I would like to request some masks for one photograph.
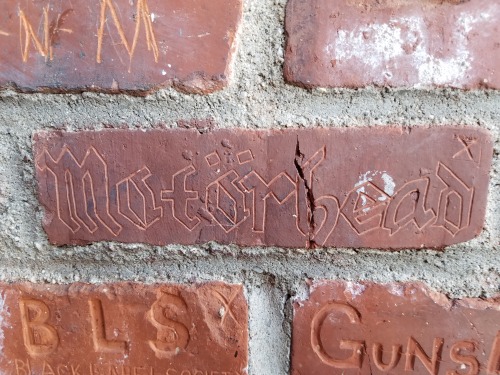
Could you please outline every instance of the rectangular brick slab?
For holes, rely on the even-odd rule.
[[[80,244],[104,240],[145,243],[162,245],[171,243],[192,244],[214,241],[244,245],[272,245],[290,247],[323,246],[389,248],[405,248],[440,247],[469,240],[481,232],[484,220],[492,146],[488,133],[478,128],[454,127],[414,128],[387,127],[383,128],[282,130],[265,131],[221,130],[201,134],[195,130],[155,130],[147,131],[119,130],[67,133],[63,132],[39,133],[34,136],[34,149],[40,200],[45,209],[44,228],[53,244]]]
[[[20,375],[50,374],[67,375],[235,375],[246,374],[248,345],[247,306],[241,286],[216,283],[186,286],[163,284],[148,285],[136,283],[118,283],[95,285],[77,283],[64,286],[33,284],[0,284],[0,373]]]
[[[242,10],[242,0],[134,0],[93,0],[77,1],[3,0],[0,22],[0,87],[13,87],[22,91],[76,92],[86,90],[143,94],[155,89],[172,85],[183,91],[199,93],[211,92],[220,89],[226,85],[229,73],[229,65],[234,47],[234,41]]]
[[[308,300],[294,302],[294,311],[292,341],[292,375],[318,375],[343,374],[347,375],[408,374],[430,375],[498,374],[500,370],[500,305],[499,301],[474,299],[452,300],[417,283],[381,285],[377,284],[331,281],[314,283]]]
[[[368,86],[413,87],[449,87],[469,89],[482,87],[500,89],[500,2],[488,0],[430,0],[412,1],[390,0],[290,0],[287,5],[286,28],[288,37],[285,64],[285,75],[288,82],[307,87],[361,87]]]

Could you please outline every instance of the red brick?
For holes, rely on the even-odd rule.
[[[143,94],[152,90],[172,85],[186,92],[205,93],[220,89],[227,84],[230,60],[234,49],[234,40],[242,9],[241,0],[169,0],[95,0],[77,1],[3,0],[0,28],[0,87],[13,86],[22,91],[39,91],[60,92],[90,90]]]
[[[347,87],[354,88],[368,86],[413,87],[451,87],[465,89],[484,87],[500,89],[500,2],[488,0],[432,0],[412,1],[390,0],[290,0],[287,6],[286,27],[288,37],[285,67],[285,75],[288,82],[307,87]]]
[[[285,130],[265,131],[223,130],[200,133],[195,130],[155,130],[149,131],[115,130],[69,133],[39,133],[35,136],[34,147],[40,201],[45,208],[44,227],[52,244],[79,244],[103,240],[138,242],[161,245],[171,243],[192,244],[213,241],[246,245],[371,247],[375,248],[438,247],[469,240],[481,232],[484,220],[492,145],[487,133],[477,128],[445,127],[404,129],[397,127],[382,128]]]
[[[421,375],[498,374],[500,366],[500,305],[499,301],[474,299],[452,300],[417,283],[383,285],[367,283],[331,282],[320,282],[312,285],[310,297],[305,301],[295,301],[294,308],[292,343],[292,375],[360,374],[417,374]]]
[[[111,375],[115,374],[134,375],[207,375],[240,375],[246,373],[248,344],[247,307],[241,286],[220,283],[186,286],[161,284],[149,285],[134,283],[114,283],[99,285],[77,284],[63,286],[28,284],[0,285],[0,373],[22,375],[47,374]]]

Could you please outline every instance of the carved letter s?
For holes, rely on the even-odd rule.
[[[149,345],[158,358],[166,358],[174,354],[177,348],[182,349],[186,348],[190,339],[189,329],[177,319],[188,314],[186,302],[181,297],[163,292],[156,302],[152,305],[151,309],[148,313],[148,318],[151,322],[158,330],[156,341],[149,341]]]

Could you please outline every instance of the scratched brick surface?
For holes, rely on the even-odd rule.
[[[43,225],[51,242],[57,244],[79,244],[103,240],[157,244],[179,243],[192,244],[213,241],[246,245],[275,245],[289,247],[337,246],[386,248],[439,247],[471,239],[483,229],[492,146],[488,133],[477,128],[443,127],[436,128],[390,128],[281,130],[271,131],[220,130],[201,134],[195,130],[154,130],[150,131],[114,130],[69,133],[59,132],[37,133],[34,138],[34,150],[40,200],[45,210]]]
[[[444,295],[437,293],[418,283],[380,285],[376,284],[326,281],[312,284],[310,297],[304,301],[295,301],[292,340],[292,375],[315,375],[338,374],[352,375],[385,374],[451,375],[468,374],[498,374],[500,370],[500,303],[496,300],[467,299],[461,300],[450,300]]]
[[[0,373],[22,375],[46,374],[101,375],[239,375],[246,374],[248,329],[247,324],[247,307],[241,286],[215,283],[188,286],[161,284],[149,285],[134,283],[115,283],[99,285],[75,284],[64,286],[33,284],[0,284]]]
[[[220,89],[226,85],[229,73],[229,65],[234,47],[234,40],[242,9],[241,0],[176,0],[172,1],[154,0],[88,0],[84,1],[46,0],[3,0],[0,21],[0,87],[11,86],[23,91],[45,91],[56,92],[89,90],[118,92],[123,91],[140,94],[159,88],[172,85],[183,91],[203,93]]]
[[[366,86],[417,87],[491,88],[500,89],[500,2],[488,0],[432,0],[412,1],[390,0],[313,0],[309,1],[291,0],[287,4],[286,27],[288,37],[285,67],[285,76],[288,81],[298,85],[309,87],[362,87]]]

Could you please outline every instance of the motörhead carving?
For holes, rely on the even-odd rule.
[[[452,127],[402,129],[397,126],[377,129],[324,129],[264,131],[220,130],[203,134],[190,130],[154,130],[146,132],[126,130],[68,133],[37,133],[34,144],[40,200],[46,211],[44,226],[52,243],[59,244],[78,244],[104,240],[158,244],[180,243],[189,244],[211,241],[244,245],[273,245],[289,247],[335,246],[340,247],[403,248],[441,247],[468,240],[480,233],[484,219],[492,145],[487,132],[476,128]]]

